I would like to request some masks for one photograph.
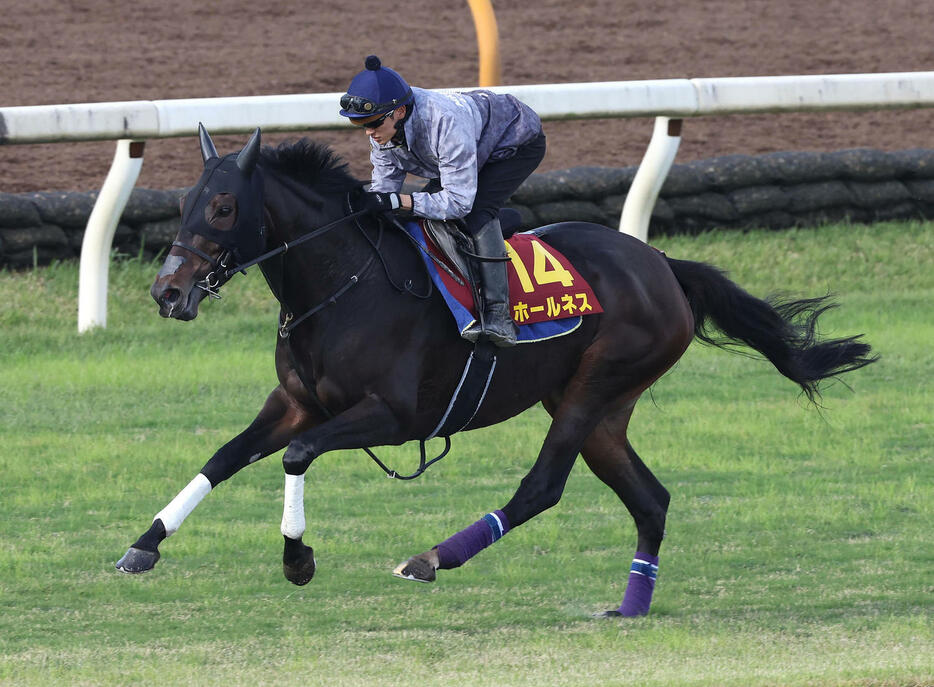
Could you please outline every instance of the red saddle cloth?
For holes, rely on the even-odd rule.
[[[516,233],[506,241],[507,252],[511,260],[507,265],[511,314],[518,326],[599,313],[603,310],[591,287],[564,255],[533,234]],[[476,313],[472,296],[465,278],[461,284],[443,270],[437,270],[438,274],[451,295],[476,317]],[[441,254],[430,238],[426,243],[429,250],[453,271],[457,271]]]

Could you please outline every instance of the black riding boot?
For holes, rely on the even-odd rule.
[[[482,333],[497,346],[504,347],[516,345],[518,330],[511,316],[508,295],[507,264],[502,261],[478,261],[484,331]],[[506,258],[500,223],[498,219],[493,219],[482,226],[473,236],[477,254],[486,257]],[[481,332],[479,322],[463,333],[465,338],[475,340]]]

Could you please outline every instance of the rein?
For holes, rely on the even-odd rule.
[[[335,303],[337,299],[353,286],[359,282],[359,276],[367,272],[374,259],[372,255],[357,274],[352,275],[348,281],[332,295],[297,318],[291,313],[287,313],[280,319],[279,336],[284,339],[289,338],[291,331],[301,323],[323,309]]]
[[[429,279],[428,293],[422,295],[412,291],[410,279],[400,286],[393,281],[387,264],[379,249],[382,235],[382,224],[379,236],[374,242],[360,224],[359,217],[370,213],[367,209],[350,213],[328,224],[322,226],[297,238],[244,263],[226,269],[223,275],[225,281],[237,273],[277,256],[284,255],[290,249],[313,239],[350,220],[354,220],[355,224],[374,251],[365,264],[350,277],[348,281],[329,297],[297,318],[289,311],[280,319],[279,336],[284,339],[288,338],[295,327],[325,308],[335,303],[337,299],[358,283],[360,278],[368,271],[374,260],[378,257],[390,284],[399,292],[406,292],[419,299],[427,299],[432,295],[433,285]],[[210,284],[210,278],[216,273],[212,272],[197,285],[214,298],[221,298],[216,289],[219,283]],[[398,221],[393,218],[393,223],[399,226]],[[193,249],[179,243],[180,247]],[[275,294],[281,303],[280,294]],[[409,235],[402,229],[403,236]]]
[[[286,253],[291,249],[322,235],[352,219],[374,251],[366,262],[348,281],[329,297],[297,318],[290,312],[281,317],[278,332],[281,339],[287,340],[295,327],[330,305],[360,281],[361,276],[368,271],[375,259],[379,258],[390,284],[400,292],[405,291],[420,299],[427,299],[432,295],[433,285],[429,278],[429,290],[424,296],[413,291],[409,280],[401,287],[393,281],[385,260],[379,250],[382,233],[382,225],[380,225],[380,236],[374,241],[363,229],[358,220],[370,211],[362,210],[350,213],[280,246],[243,263],[226,267],[232,252],[226,251],[216,260],[198,248],[177,241],[172,244],[191,252],[209,262],[214,268],[197,286],[208,293],[211,298],[221,298],[217,290],[222,283],[237,273]],[[426,439],[419,439],[420,457],[418,469],[410,475],[400,474],[383,463],[369,447],[361,449],[392,479],[412,480],[424,473],[426,469],[446,456],[451,448],[450,436],[444,436],[445,447],[440,454],[428,461],[426,450]],[[302,379],[303,384],[322,413],[329,419],[334,417],[320,399],[312,386]],[[300,367],[295,367],[301,379]],[[280,294],[274,294],[281,303]],[[409,237],[407,233],[402,231],[403,236]],[[393,218],[393,222],[398,225],[398,221]]]
[[[297,238],[291,242],[283,242],[283,245],[267,252],[251,260],[236,266],[229,268],[225,273],[225,278],[229,279],[237,272],[245,271],[248,268],[256,265],[278,255],[286,253],[291,248],[299,245],[319,236],[349,220],[355,219],[369,212],[365,210],[361,210],[344,216],[328,224],[322,226]]]
[[[264,253],[248,261],[228,268],[227,263],[231,255],[231,251],[225,251],[220,258],[216,259],[194,246],[177,241],[173,241],[172,245],[190,252],[211,264],[214,269],[194,286],[205,291],[211,299],[220,299],[219,287],[238,272],[242,272],[269,259],[286,253],[289,249],[302,244],[325,233],[349,220],[354,220],[368,212],[364,210],[351,213],[307,233],[290,242],[285,242],[280,246]],[[291,313],[287,315],[285,322],[280,325],[279,331],[281,338],[287,338],[294,327],[326,306],[334,303],[337,298],[358,282],[358,274],[351,277],[350,281],[325,301],[293,321]],[[358,273],[366,272],[372,262],[373,255]]]
[[[370,448],[364,446],[362,449],[386,474],[388,478],[406,481],[415,479],[425,472],[427,468],[439,461],[449,453],[452,444],[450,436],[444,436],[445,446],[441,453],[430,460],[427,460],[426,445],[427,439],[419,439],[420,455],[419,468],[410,475],[402,475],[390,468],[378,458]],[[326,417],[331,420],[334,416],[321,401],[311,386],[301,379],[303,384],[309,392],[318,407]],[[301,378],[301,374],[297,366],[296,370]]]

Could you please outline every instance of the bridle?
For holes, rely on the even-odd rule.
[[[380,251],[383,223],[379,223],[380,233],[375,242],[364,230],[358,219],[364,215],[371,214],[369,210],[352,211],[349,193],[347,199],[348,214],[244,262],[231,266],[227,266],[236,251],[226,248],[216,259],[197,247],[177,240],[173,241],[172,246],[188,251],[209,263],[212,269],[205,277],[195,283],[195,287],[205,291],[210,298],[221,299],[219,288],[235,274],[279,256],[350,221],[354,222],[373,249],[365,264],[359,269],[333,294],[298,317],[287,311],[281,316],[278,333],[283,340],[289,339],[292,330],[313,315],[336,302],[338,298],[359,282],[378,257],[391,285],[401,292],[405,291],[420,299],[429,299],[433,292],[433,283],[429,277],[427,294],[418,294],[413,291],[408,281],[401,286],[395,283],[389,273],[388,267]],[[430,466],[445,457],[451,449],[450,436],[444,436],[445,445],[440,454],[429,460],[426,454],[426,439],[420,439],[420,457],[418,469],[412,474],[402,475],[386,466],[370,448],[364,447],[364,451],[391,479],[410,480],[417,478]],[[303,384],[318,407],[328,419],[334,416],[318,397],[313,386],[302,380]],[[399,228],[402,235],[412,240],[415,246],[420,248],[394,217],[389,220]],[[272,290],[280,305],[285,306],[278,288]]]
[[[426,294],[418,294],[412,289],[410,279],[400,286],[393,279],[380,249],[384,224],[379,223],[379,234],[375,242],[367,233],[359,221],[361,216],[371,214],[369,210],[353,211],[349,192],[346,199],[348,214],[244,262],[228,267],[231,257],[236,257],[236,250],[225,249],[217,259],[192,245],[176,240],[172,245],[191,252],[209,263],[214,269],[193,285],[206,292],[210,298],[221,299],[219,288],[235,274],[279,256],[352,220],[373,250],[366,263],[351,276],[344,284],[328,297],[299,316],[286,311],[280,319],[279,334],[282,339],[288,338],[294,328],[325,308],[333,304],[352,287],[357,284],[376,259],[380,261],[389,282],[399,292],[406,292],[419,299],[428,299],[433,291],[433,283],[429,277]],[[411,241],[417,248],[421,248],[393,216],[389,220],[400,229],[400,233]],[[280,289],[270,286],[280,305],[285,306]],[[265,224],[260,230],[265,234]]]
[[[192,245],[176,240],[170,245],[187,251],[208,262],[214,268],[206,276],[194,284],[195,287],[205,291],[210,298],[220,300],[221,296],[218,290],[230,277],[235,272],[228,272],[227,268],[229,260],[232,256],[232,251],[225,249],[216,259],[205,252]]]
[[[195,246],[175,239],[171,245],[192,253],[212,266],[212,270],[193,285],[204,291],[213,299],[221,299],[219,288],[235,274],[262,263],[274,257],[284,254],[290,249],[316,238],[348,221],[357,219],[369,211],[362,210],[349,214],[300,236],[290,242],[285,242],[280,246],[256,257],[229,267],[230,259],[234,257],[234,250],[226,248],[216,258]],[[276,293],[276,297],[281,301],[280,294]],[[265,232],[265,225],[259,230]],[[333,296],[325,302],[333,301]]]

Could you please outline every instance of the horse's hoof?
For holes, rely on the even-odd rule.
[[[312,548],[299,541],[286,539],[286,545],[283,557],[283,572],[287,580],[298,586],[306,585],[314,576],[316,569],[316,562]]]
[[[594,613],[591,617],[598,618],[622,618],[620,617],[631,618],[644,617],[648,613],[624,613],[616,609]]]
[[[122,572],[130,574],[137,574],[146,572],[152,569],[160,558],[159,550],[153,551],[148,551],[131,547],[127,552],[115,565],[116,569]]]
[[[425,558],[413,557],[407,561],[402,563],[393,570],[393,575],[402,579],[428,583],[436,580],[436,570]]]
[[[314,575],[316,570],[316,564],[313,555],[307,560],[300,565],[294,566],[284,563],[283,568],[284,575],[288,581],[298,586],[302,586],[310,582]]]

